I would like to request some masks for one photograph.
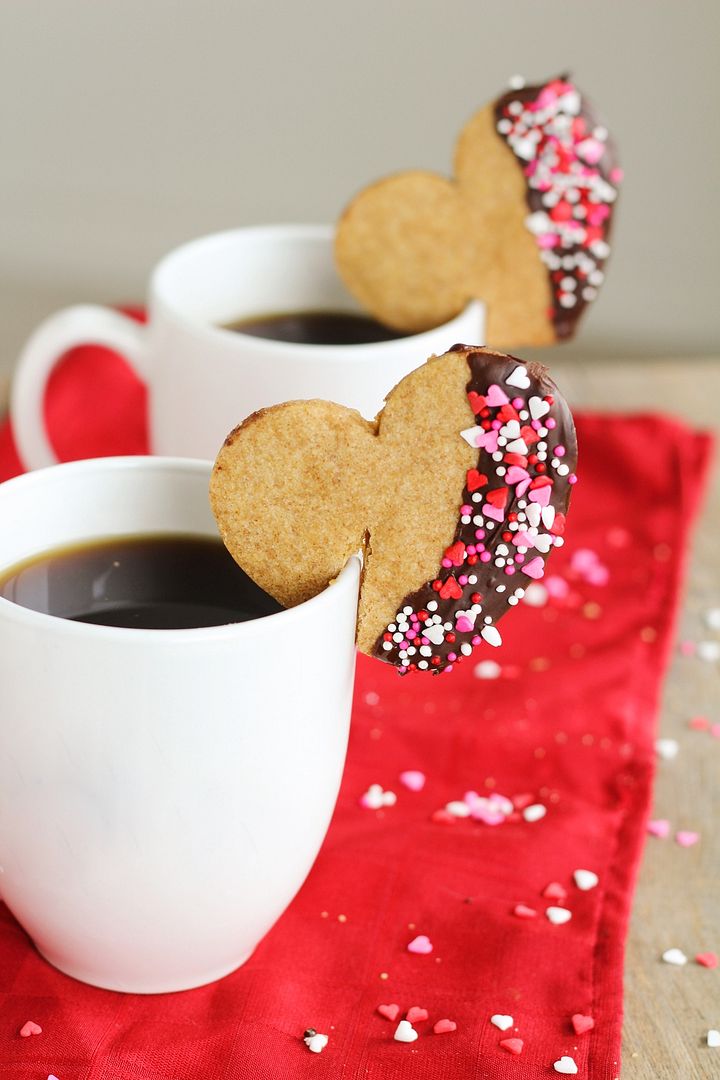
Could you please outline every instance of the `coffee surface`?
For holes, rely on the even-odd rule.
[[[406,335],[390,329],[369,316],[346,311],[308,311],[278,313],[244,319],[225,324],[223,328],[257,337],[299,344],[326,345],[348,345],[373,343],[397,339]]]
[[[27,608],[74,621],[117,627],[152,629],[182,629],[215,626],[246,621],[282,610],[281,606],[254,583],[234,561],[218,538],[168,534],[105,539],[48,551],[0,573],[0,596]]]

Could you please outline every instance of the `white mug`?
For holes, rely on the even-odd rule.
[[[417,335],[369,344],[343,345],[305,345],[263,339],[225,328],[223,324],[255,316],[302,310],[360,310],[337,276],[333,261],[333,229],[329,226],[277,225],[244,228],[208,236],[178,248],[159,263],[151,278],[147,327],[99,305],[71,307],[52,316],[38,327],[21,354],[11,393],[11,418],[20,456],[28,468],[43,467],[57,460],[44,427],[43,397],[52,368],[65,351],[80,344],[99,343],[123,354],[150,389],[150,442],[153,453],[214,459],[228,432],[253,411],[287,400],[325,398],[357,409],[368,418],[376,416],[389,390],[433,353],[442,353],[456,343],[481,344],[484,340],[484,305],[474,300],[450,322]]]
[[[115,990],[149,993],[183,990],[212,981],[242,964],[300,887],[322,843],[337,796],[347,746],[355,659],[354,637],[359,576],[359,559],[352,558],[334,583],[316,597],[292,609],[239,624],[187,630],[141,630],[92,625],[39,613],[0,597],[0,894],[34,941],[41,954],[62,971],[88,983]],[[161,533],[217,534],[208,503],[209,462],[140,457],[89,460],[30,473],[0,485],[0,573],[43,550],[111,535]]]

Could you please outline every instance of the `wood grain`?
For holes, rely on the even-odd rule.
[[[700,843],[685,850],[671,840],[648,838],[636,895],[627,952],[625,979],[626,990],[622,1080],[716,1080],[720,1075],[720,1050],[706,1047],[707,1029],[720,1027],[720,970],[708,970],[692,962],[696,953],[720,949],[720,739],[689,729],[687,720],[700,714],[720,723],[720,665],[676,654],[667,677],[658,733],[678,740],[680,747],[677,759],[659,764],[653,816],[668,818],[675,828],[699,831]],[[659,409],[685,417],[696,426],[716,429],[720,386],[720,359],[580,360],[553,355],[552,374],[573,405],[618,411]],[[709,608],[720,607],[720,484],[715,474],[696,533],[677,640],[720,640],[720,632],[709,629],[704,618]],[[671,947],[680,947],[690,959],[684,968],[662,963],[661,953]]]

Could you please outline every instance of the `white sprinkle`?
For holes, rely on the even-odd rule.
[[[720,643],[713,641],[702,641],[697,644],[696,653],[699,658],[706,662],[716,662],[720,657]]]
[[[597,874],[589,870],[579,869],[574,871],[573,875],[576,886],[582,891],[588,891],[594,888],[598,885],[599,879]]]
[[[437,609],[438,605],[437,601],[432,600],[428,602],[426,606],[429,611],[434,611]]]
[[[708,1030],[706,1039],[708,1047],[716,1048],[720,1046],[720,1031],[713,1029]]]
[[[676,758],[679,750],[679,745],[676,740],[668,738],[660,738],[655,741],[655,749],[658,756],[664,760],[672,760]]]
[[[704,618],[707,625],[710,629],[716,630],[720,630],[720,608],[712,608],[705,612]]]
[[[548,595],[546,587],[540,583],[532,583],[526,588],[524,599],[526,604],[532,607],[542,607],[548,602]]]
[[[554,1062],[553,1067],[556,1072],[564,1074],[573,1075],[577,1074],[578,1068],[573,1058],[566,1055],[563,1055],[560,1059]]]
[[[418,1039],[418,1033],[406,1019],[399,1022],[399,1023],[394,1034],[394,1040],[404,1043],[411,1043]]]
[[[547,811],[546,807],[541,804],[532,804],[524,809],[522,813],[525,821],[532,823],[539,821],[546,815]]]
[[[496,627],[492,625],[485,625],[481,631],[481,636],[491,647],[499,647],[502,643],[502,639],[500,634]]]
[[[512,1027],[514,1023],[514,1019],[511,1015],[495,1014],[490,1019],[490,1023],[492,1024],[502,1031],[506,1031]]]
[[[305,1044],[310,1051],[314,1053],[321,1053],[323,1049],[327,1046],[329,1039],[327,1035],[319,1033],[314,1034],[316,1035],[309,1036],[304,1039]]]
[[[514,90],[520,90],[524,88],[525,84],[525,78],[521,75],[512,75],[509,80],[509,87]]]
[[[456,800],[446,803],[445,810],[453,816],[460,818],[465,818],[469,816],[471,811],[468,804],[461,800]]]
[[[565,908],[557,906],[551,906],[546,909],[545,913],[548,920],[554,925],[564,925],[572,919],[572,912]]]
[[[687,962],[687,956],[678,948],[672,948],[665,951],[662,955],[662,960],[666,963],[676,966],[684,966]]]
[[[468,656],[472,653],[472,646],[468,643],[461,643],[460,650],[463,655]]]
[[[477,664],[474,669],[474,674],[476,678],[484,680],[493,680],[498,678],[501,673],[501,668],[499,664],[491,660],[485,660]]]

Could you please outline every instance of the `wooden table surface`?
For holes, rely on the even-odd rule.
[[[688,719],[700,715],[720,723],[720,663],[676,654],[667,677],[658,734],[678,740],[680,750],[675,760],[659,762],[653,817],[669,819],[675,828],[699,831],[702,840],[686,850],[670,839],[648,838],[635,900],[626,961],[625,1024],[623,1042],[623,1080],[711,1080],[720,1078],[720,1050],[706,1047],[707,1029],[720,1029],[720,969],[710,971],[692,962],[696,952],[720,951],[720,739],[688,728]],[[659,409],[683,416],[699,427],[717,428],[720,403],[720,358],[578,360],[553,353],[552,372],[573,405],[620,411]],[[720,469],[713,477],[693,548],[677,640],[720,642],[720,631],[707,626],[706,613],[720,606]],[[673,946],[682,949],[690,959],[685,967],[676,967],[661,962],[662,953]]]

